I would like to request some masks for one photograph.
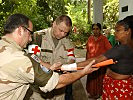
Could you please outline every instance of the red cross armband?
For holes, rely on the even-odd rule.
[[[75,48],[70,48],[72,49],[67,49],[67,54],[69,62],[71,60],[75,60],[74,49]]]
[[[28,48],[28,53],[32,53],[36,55],[40,56],[41,50],[41,49],[38,45],[32,44],[33,45],[29,45]]]

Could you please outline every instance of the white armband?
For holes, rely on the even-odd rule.
[[[61,70],[68,71],[73,71],[77,70],[77,64],[75,63],[71,63],[73,64],[65,64],[61,66]]]
[[[47,92],[49,92],[53,90],[53,88],[54,90],[57,85],[59,80],[59,74],[55,72],[54,71],[52,77],[48,80],[47,84],[43,87],[39,87],[42,91],[46,93]]]

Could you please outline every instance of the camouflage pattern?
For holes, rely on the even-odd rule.
[[[24,55],[25,52],[22,51],[22,48],[20,46],[16,44],[16,42],[13,40],[9,38],[6,37],[6,36],[2,37],[2,40],[0,40],[0,100],[23,100],[24,97],[29,87],[29,84],[36,83],[38,85],[41,86],[43,85],[44,87],[42,87],[40,89],[43,90],[44,92],[48,92],[52,90],[55,88],[55,86],[57,85],[59,79],[59,75],[53,73],[52,77],[50,73],[50,77],[46,79],[44,78],[45,81],[47,82],[43,82],[44,84],[38,84],[40,81],[38,82],[36,81],[35,83],[34,80],[36,80],[35,76],[36,76],[36,74],[34,74],[35,73],[35,70],[34,71],[31,60],[28,57]],[[54,85],[52,85],[54,81],[55,83]],[[53,80],[53,79],[56,79],[56,80]],[[47,84],[44,86],[44,84]],[[48,75],[46,77],[48,77]]]
[[[0,100],[2,99],[5,100],[22,100],[26,92],[29,87],[29,84],[27,83],[33,83],[34,81],[34,73],[31,61],[30,60],[28,57],[24,56],[24,52],[22,52],[22,48],[16,44],[16,42],[6,37],[2,37],[2,40],[0,40]]]

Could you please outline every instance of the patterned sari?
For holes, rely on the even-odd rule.
[[[102,96],[102,100],[133,100],[133,77],[131,77],[127,79],[121,80],[117,80],[110,77],[106,75],[105,76],[103,82],[103,90],[104,88]]]

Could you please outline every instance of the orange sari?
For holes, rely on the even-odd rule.
[[[89,37],[88,40],[86,47],[87,50],[86,59],[92,58],[100,55],[104,53],[112,47],[108,40],[105,36],[101,35],[99,36],[97,40],[95,40],[93,35]],[[105,66],[104,68],[101,68],[97,71],[93,72],[93,73],[88,75],[87,78],[86,89],[88,93],[89,93],[91,97],[98,97],[102,95],[102,86],[103,80],[106,70]]]

